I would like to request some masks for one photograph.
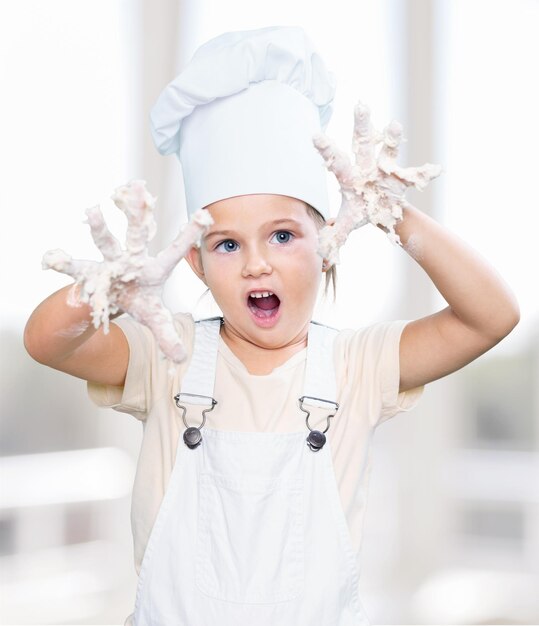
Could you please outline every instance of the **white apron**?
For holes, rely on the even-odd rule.
[[[312,427],[300,409],[289,418],[299,425],[296,433],[233,432],[201,427],[200,410],[190,410],[187,403],[211,405],[211,401],[183,395],[196,394],[212,398],[221,318],[197,321],[194,351],[177,403],[187,409],[184,422],[201,429],[202,441],[195,447],[188,447],[182,435],[179,439],[174,467],[144,555],[139,577],[134,614],[127,618],[126,625],[144,626],[355,626],[370,624],[358,598],[359,575],[334,473],[329,438],[320,449],[312,449],[306,441]],[[304,399],[303,406],[307,411],[309,405],[325,409],[321,432],[327,429],[326,415],[335,414],[335,377],[332,345],[337,331],[313,322],[309,328],[304,395],[315,399]]]

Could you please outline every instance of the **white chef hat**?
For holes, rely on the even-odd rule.
[[[331,116],[336,83],[335,77],[327,68],[303,29],[296,26],[275,26],[252,30],[228,32],[215,37],[198,48],[183,70],[161,93],[150,114],[152,136],[160,153],[164,155],[176,153],[182,165],[188,215],[218,200],[239,195],[262,193],[285,195],[301,199],[315,208],[325,217],[329,218],[329,206],[326,169],[322,158],[312,143],[313,135],[325,130]]]

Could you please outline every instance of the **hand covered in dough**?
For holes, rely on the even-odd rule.
[[[313,143],[324,159],[327,168],[334,173],[339,183],[342,197],[341,207],[333,225],[327,225],[320,230],[318,253],[328,260],[330,265],[339,262],[339,248],[343,245],[351,231],[368,223],[383,226],[392,242],[402,245],[395,231],[395,225],[402,217],[403,208],[408,204],[404,197],[405,190],[411,185],[420,190],[441,173],[441,166],[428,163],[420,167],[403,168],[395,164],[403,130],[400,122],[392,121],[381,133],[373,129],[370,120],[370,110],[359,101],[354,108],[354,126],[352,148],[355,158],[355,165],[351,164],[349,156],[338,148],[333,140],[321,133],[313,136]],[[375,150],[378,143],[383,143],[376,157]]]
[[[155,236],[156,226],[153,214],[155,199],[145,190],[146,181],[136,180],[115,190],[112,198],[117,207],[126,214],[128,222],[124,249],[108,228],[98,205],[86,210],[87,219],[94,242],[103,256],[104,261],[76,260],[61,250],[49,250],[43,257],[42,266],[72,276],[76,281],[68,301],[70,305],[77,306],[80,302],[89,303],[92,309],[93,324],[96,329],[102,324],[105,333],[109,332],[109,317],[119,311],[127,312],[135,319],[150,328],[161,350],[167,358],[178,364],[186,358],[186,352],[175,330],[172,315],[162,302],[162,292],[164,284],[177,264],[193,244],[197,244],[207,228],[213,221],[208,211],[201,209],[194,214],[188,224],[184,225],[176,239],[155,257],[148,255],[148,242]]]

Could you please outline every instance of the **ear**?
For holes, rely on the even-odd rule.
[[[192,246],[189,250],[185,256],[187,262],[193,271],[198,277],[201,280],[207,285],[205,278],[204,270],[200,248],[195,247],[197,246]]]
[[[328,259],[324,258],[323,261],[322,267],[322,271],[323,273],[327,272],[330,268],[331,266],[329,263]],[[336,217],[331,217],[326,220],[326,226],[332,226],[334,225],[336,221]]]

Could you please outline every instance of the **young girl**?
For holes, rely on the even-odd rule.
[[[369,443],[377,424],[416,405],[425,384],[457,370],[497,344],[516,324],[520,314],[512,293],[491,267],[462,241],[413,207],[407,205],[395,230],[403,245],[427,273],[449,305],[441,311],[414,321],[398,321],[339,331],[311,321],[321,279],[332,263],[318,254],[318,232],[329,217],[324,165],[311,140],[329,122],[335,82],[303,31],[293,26],[223,34],[202,46],[184,70],[162,93],[152,112],[152,133],[162,154],[176,153],[181,161],[189,216],[203,208],[213,220],[198,246],[192,246],[185,258],[194,272],[208,286],[223,316],[195,322],[190,314],[180,313],[173,318],[188,357],[171,371],[149,328],[126,316],[111,324],[109,334],[94,331],[88,306],[70,307],[65,300],[70,287],[59,290],[38,306],[26,326],[25,341],[29,353],[40,362],[89,381],[90,396],[100,405],[130,413],[143,423],[144,433],[133,493],[132,516],[136,568],[139,576],[135,610],[125,623],[156,626],[355,626],[369,623],[358,596],[360,544],[368,480]],[[134,281],[124,287],[124,311],[144,296],[143,287]]]

